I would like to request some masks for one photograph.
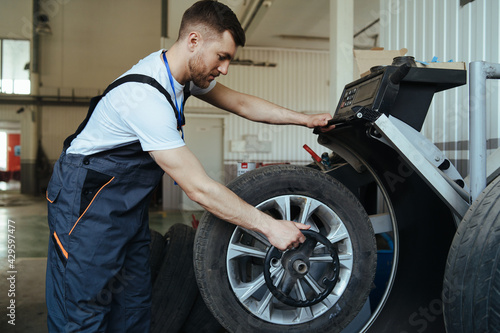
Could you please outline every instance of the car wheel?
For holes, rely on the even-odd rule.
[[[223,326],[231,332],[339,332],[353,320],[365,303],[372,286],[376,265],[376,247],[373,229],[366,212],[355,197],[341,183],[319,171],[310,168],[288,165],[280,165],[256,169],[235,179],[228,187],[250,204],[277,219],[289,220],[310,225],[310,230],[326,237],[330,245],[314,241],[315,247],[307,256],[300,257],[308,268],[307,273],[294,280],[286,280],[293,273],[287,260],[294,257],[294,250],[284,252],[281,258],[273,258],[269,274],[266,259],[274,248],[263,235],[244,229],[223,221],[208,213],[202,217],[195,241],[195,271],[200,291],[208,307]],[[274,289],[282,289],[290,298],[289,303],[279,300]],[[335,255],[338,260],[338,269],[335,268]],[[319,301],[318,294],[326,294]],[[338,277],[332,283],[335,273]]]

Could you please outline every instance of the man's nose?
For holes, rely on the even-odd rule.
[[[222,62],[218,68],[218,70],[221,74],[226,75],[227,75],[228,71],[228,69],[230,61],[228,60],[223,62]]]

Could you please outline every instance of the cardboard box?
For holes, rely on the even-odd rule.
[[[408,51],[407,49],[403,48],[399,50],[385,50],[382,48],[375,48],[370,50],[354,50],[354,59],[356,64],[355,69],[354,77],[358,77],[367,75],[372,67],[376,66],[385,65],[391,65],[394,58],[400,56],[404,56]]]
[[[354,77],[362,77],[369,74],[372,67],[376,66],[391,65],[395,57],[407,55],[405,54],[409,51],[405,48],[398,50],[385,50],[382,48],[376,48],[371,50],[354,50],[354,59],[356,64],[354,72]],[[425,65],[417,61],[417,67],[447,69],[466,70],[466,64],[463,62],[429,62]]]
[[[466,70],[466,66],[465,62],[428,62],[428,65],[423,64],[419,62],[417,62],[417,67],[432,68],[449,69],[462,70]]]

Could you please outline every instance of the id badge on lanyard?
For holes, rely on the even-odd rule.
[[[182,119],[183,119],[183,102],[181,99],[180,108],[177,100],[176,93],[172,74],[171,73],[170,69],[166,56],[166,52],[164,51],[162,55],[163,57],[164,63],[166,67],[169,79],[174,96],[175,106],[177,110],[177,121],[178,129],[183,140],[184,140],[184,135]]]

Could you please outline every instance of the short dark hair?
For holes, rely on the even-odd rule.
[[[246,40],[245,33],[238,19],[232,10],[227,5],[211,0],[202,0],[195,3],[189,8],[185,12],[182,18],[179,33],[179,39],[183,38],[186,34],[190,32],[189,30],[198,25],[201,25],[220,34],[226,31],[230,32],[237,46],[244,46]]]

